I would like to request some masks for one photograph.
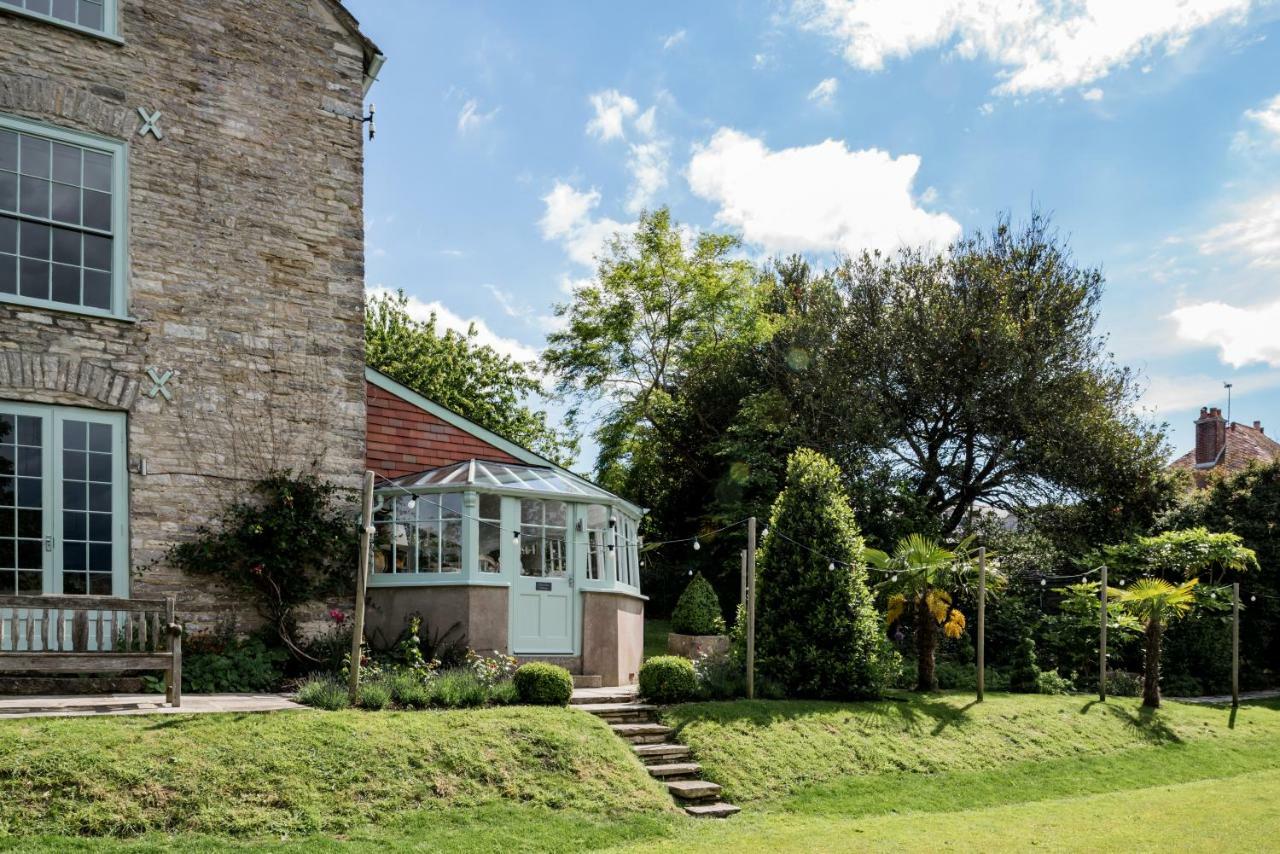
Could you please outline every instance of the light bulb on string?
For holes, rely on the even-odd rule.
[[[410,498],[407,503],[407,507],[410,511],[415,508],[417,503],[417,498]]]
[[[836,567],[835,563],[831,562],[830,564],[829,562],[829,571],[834,571]]]
[[[896,573],[892,575],[891,580],[893,582],[897,582],[899,577]]]
[[[761,535],[761,539],[762,539],[766,538],[769,534],[769,530],[767,527],[762,530]]]
[[[1250,596],[1250,601],[1252,602],[1256,602],[1257,598],[1255,594]]]
[[[1040,582],[1040,586],[1044,587],[1047,586],[1047,579],[1041,577]]]
[[[521,531],[517,530],[512,532],[513,542],[519,543],[520,538],[520,532]]]
[[[700,541],[695,537],[693,540],[693,549],[696,551],[700,550],[701,546]]]

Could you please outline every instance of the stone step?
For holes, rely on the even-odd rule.
[[[638,702],[613,702],[611,703],[597,703],[586,705],[581,709],[595,715],[604,716],[611,713],[650,713],[656,711],[657,706]]]
[[[650,744],[663,742],[672,731],[670,727],[654,723],[625,723],[623,724],[612,724],[611,729],[619,736],[629,741],[633,744]]]
[[[572,676],[573,680],[573,685],[575,689],[583,688],[594,689],[598,689],[602,687],[602,676],[598,675],[591,675],[577,674]]]
[[[674,763],[663,763],[647,765],[647,769],[651,776],[661,779],[676,779],[694,776],[701,772],[702,766],[695,762],[676,762]]]
[[[713,818],[726,818],[740,812],[740,807],[721,801],[708,804],[690,804],[684,808],[686,813],[694,817]]]
[[[683,801],[704,801],[716,798],[721,794],[721,786],[712,782],[701,780],[675,780],[666,783],[669,792],[677,799]]]
[[[621,688],[576,690],[570,700],[570,704],[576,706],[589,706],[599,704],[608,704],[625,703],[637,700],[634,688],[619,687]]]
[[[663,763],[681,759],[691,755],[691,749],[684,744],[665,743],[636,744],[633,749],[644,763]]]

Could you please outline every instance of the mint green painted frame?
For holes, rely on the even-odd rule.
[[[129,143],[99,135],[67,130],[53,125],[0,113],[0,129],[14,131],[83,147],[110,154],[113,158],[112,193],[113,236],[112,277],[112,310],[108,311],[85,306],[31,298],[15,294],[0,294],[0,302],[36,307],[77,314],[123,320],[130,320],[128,301],[128,253],[129,231],[127,194],[129,186],[128,169]]]
[[[121,598],[129,597],[129,520],[128,516],[127,419],[125,414],[73,407],[29,404],[0,400],[0,412],[42,417],[44,489],[44,524],[42,534],[43,538],[53,537],[53,551],[44,551],[43,580],[44,595],[62,595],[63,518],[61,497],[63,425],[66,420],[71,420],[112,425],[113,431],[112,517],[114,525],[112,547],[112,595]]]
[[[119,0],[104,0],[103,5],[104,30],[97,30],[52,16],[54,15],[30,11],[24,8],[0,3],[0,11],[35,20],[118,44],[124,43],[120,33],[119,19],[120,15]]]

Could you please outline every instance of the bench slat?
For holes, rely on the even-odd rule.
[[[165,600],[134,599],[68,594],[55,596],[0,596],[0,608],[46,608],[55,607],[70,610],[82,609],[87,610],[110,609],[133,612],[164,610]]]
[[[0,672],[24,671],[69,672],[91,673],[111,671],[168,669],[172,666],[173,656],[167,653],[102,653],[70,652],[52,653],[0,652]]]

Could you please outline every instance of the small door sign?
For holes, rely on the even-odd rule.
[[[552,591],[552,586],[551,582],[547,581],[540,581],[535,583],[535,589],[538,591]]]

